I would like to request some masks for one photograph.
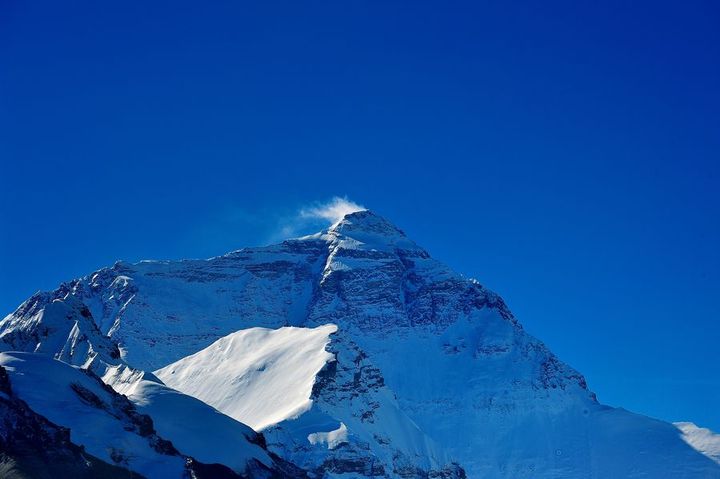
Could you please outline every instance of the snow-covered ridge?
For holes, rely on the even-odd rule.
[[[157,371],[166,381],[229,414],[244,418],[263,430],[269,450],[319,477],[454,478],[525,478],[718,477],[720,467],[686,443],[673,425],[598,404],[581,374],[555,356],[542,342],[527,334],[499,296],[434,259],[394,225],[368,210],[349,214],[327,231],[265,247],[247,248],[207,260],[119,263],[32,298],[0,322],[0,348],[43,352],[93,370],[144,409],[170,424],[179,412],[143,401],[178,393],[142,371]],[[233,420],[200,401],[221,417]]]
[[[82,367],[99,375],[104,382],[133,401],[139,412],[151,416],[157,431],[163,438],[169,440],[185,454],[203,463],[220,463],[242,474],[248,467],[273,469],[277,466],[260,445],[261,440],[251,428],[217,411],[202,401],[169,388],[151,374],[128,366],[121,360],[118,348],[110,338],[100,333],[89,308],[64,287],[54,294],[40,293],[23,304],[15,315],[10,315],[4,320],[5,328],[0,335],[2,350],[20,349],[36,354],[17,357],[18,353],[9,353],[5,359],[23,367],[19,393],[23,399],[35,406],[39,412],[65,410],[50,400],[64,398],[54,393],[55,388],[65,392],[66,387],[57,381],[80,373],[68,364]],[[79,431],[86,426],[73,420],[85,414],[78,411],[76,415],[52,417],[57,424]],[[117,440],[128,447],[126,451],[131,457],[143,454],[140,448],[143,442],[127,441],[121,437]],[[117,464],[150,477],[164,477],[163,472],[140,470],[133,465]],[[23,388],[27,377],[33,377],[41,387]],[[99,436],[100,443],[110,448],[110,436]],[[103,414],[103,410],[93,409],[90,414]],[[94,274],[91,281],[98,281],[99,274]],[[86,443],[78,438],[77,443],[85,447]],[[46,381],[41,380],[46,375],[53,375]],[[35,394],[40,394],[46,401],[40,400]],[[117,286],[117,280],[108,282]],[[106,460],[105,456],[99,455],[99,459]]]
[[[438,445],[433,443],[399,407],[391,392],[384,385],[379,371],[366,361],[358,346],[332,340],[337,327],[331,324],[312,328],[284,327],[279,329],[253,328],[232,333],[201,351],[154,372],[165,383],[185,393],[200,398],[225,413],[266,433],[270,448],[279,454],[289,454],[288,445],[293,445],[293,453],[304,450],[302,457],[291,456],[299,465],[313,472],[322,467],[327,451],[343,446],[340,456],[371,450],[374,457],[390,461],[413,461],[422,468],[439,470],[451,462]],[[377,438],[394,437],[390,446]],[[362,457],[352,461],[367,461]]]
[[[118,465],[139,473],[148,478],[183,478],[185,471],[185,459],[168,443],[163,443],[139,416],[135,416],[95,379],[72,366],[40,354],[16,353],[0,353],[0,364],[9,374],[13,390],[34,410],[52,422],[70,428],[71,441],[82,446],[91,454],[108,463]]]
[[[682,433],[683,439],[691,446],[720,465],[720,434],[715,433],[709,429],[700,427],[691,422],[675,422],[674,424]]]
[[[286,327],[275,330],[264,328],[252,328],[233,333],[217,341],[205,349],[158,370],[154,372],[164,383],[185,393],[200,399],[228,415],[259,431],[288,419],[295,418],[309,409],[312,403],[311,395],[317,374],[333,356],[325,350],[330,335],[338,329],[333,324],[313,328]]]

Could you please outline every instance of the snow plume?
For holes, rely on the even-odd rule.
[[[281,220],[274,234],[273,233],[267,242],[275,242],[304,234],[313,233],[329,224],[334,224],[341,220],[345,215],[358,211],[367,209],[359,204],[352,201],[346,197],[340,197],[336,196],[325,202],[318,202],[299,208],[293,216]]]
[[[310,207],[302,208],[299,213],[299,217],[305,219],[323,219],[329,221],[334,224],[342,219],[346,215],[355,212],[367,209],[345,197],[336,197],[327,202]]]

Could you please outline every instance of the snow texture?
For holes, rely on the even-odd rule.
[[[348,214],[326,231],[265,247],[247,248],[207,260],[122,262],[32,297],[0,322],[0,349],[38,351],[97,372],[104,380],[158,417],[174,408],[159,405],[158,380],[141,371],[155,371],[170,385],[216,407],[219,411],[262,429],[270,450],[319,477],[456,478],[648,478],[719,478],[720,466],[685,442],[687,438],[674,425],[599,404],[581,374],[555,356],[543,343],[526,333],[499,296],[437,261],[390,222],[367,210]]]
[[[682,436],[685,441],[694,448],[708,457],[720,465],[720,434],[715,433],[709,429],[700,427],[691,422],[675,422],[674,425],[682,431]]]
[[[333,356],[324,349],[330,336],[337,328],[332,324],[312,329],[289,327],[272,330],[261,328],[253,328],[233,333],[217,341],[207,348],[155,372],[164,383],[211,405],[219,410],[259,431],[288,419],[294,418],[308,410],[313,402],[310,398],[316,375]]]
[[[185,471],[183,457],[176,453],[164,452],[154,435],[142,428],[142,423],[133,418],[111,392],[104,388],[102,382],[79,369],[44,355],[14,352],[10,353],[0,353],[0,363],[9,374],[13,391],[35,411],[57,425],[69,428],[72,442],[82,446],[91,454],[108,463],[118,465],[139,473],[148,478],[183,478]]]
[[[334,449],[341,444],[348,442],[348,435],[347,428],[344,423],[341,423],[338,429],[324,433],[323,432],[313,433],[308,435],[308,441],[312,444],[327,444],[328,449]]]

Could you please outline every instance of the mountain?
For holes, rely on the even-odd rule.
[[[196,448],[197,439],[184,437],[193,431],[198,418],[204,420],[212,419],[203,411],[212,409],[203,403],[160,385],[156,388],[149,387],[146,379],[137,386],[148,391],[130,396],[132,401],[116,392],[92,372],[72,366],[43,354],[18,352],[0,353],[0,367],[10,396],[23,406],[25,416],[38,416],[47,436],[58,435],[53,429],[70,433],[63,441],[63,446],[79,449],[80,458],[91,457],[96,463],[93,470],[78,469],[88,477],[108,477],[113,465],[121,468],[118,477],[129,477],[134,471],[133,477],[162,478],[185,478],[191,471],[195,479],[217,477],[213,470],[219,470],[228,478],[253,477],[288,477],[276,470],[278,466],[264,449],[258,435],[248,428],[215,411],[216,420],[210,424],[215,440],[228,441],[222,446],[208,443]],[[158,428],[177,440],[176,444],[199,455],[191,457],[179,452],[173,443],[158,435]],[[160,404],[163,411],[152,409],[152,417],[139,411],[148,409],[137,406],[147,402]],[[0,432],[17,434],[17,429],[6,422]],[[42,450],[44,440],[40,434],[30,444]],[[210,465],[197,461],[198,457],[210,461]],[[203,450],[218,449],[214,456]],[[221,458],[223,466],[216,465],[216,458]],[[207,436],[200,432],[197,437],[206,440]],[[195,404],[195,408],[186,406],[188,402]],[[23,438],[27,442],[32,436]],[[18,453],[24,449],[15,448]],[[84,459],[79,464],[88,462]]]
[[[701,428],[691,422],[677,422],[673,424],[681,430],[685,441],[693,447],[720,465],[720,434],[717,434],[706,428]]]
[[[311,394],[317,375],[334,356],[326,350],[331,334],[338,330],[333,324],[314,328],[286,327],[275,330],[262,328],[250,328],[233,333],[217,341],[207,348],[155,372],[164,383],[172,387],[182,387],[184,392],[202,400],[258,431],[291,418],[294,418],[308,410],[312,405]]]
[[[719,478],[720,466],[687,443],[679,429],[667,423],[599,404],[581,374],[557,358],[543,343],[526,333],[499,296],[442,264],[390,222],[368,210],[349,214],[324,232],[266,247],[243,249],[208,260],[122,262],[60,286],[56,291],[36,294],[0,322],[0,348],[48,355],[96,374],[155,421],[157,431],[187,455],[203,451],[198,443],[227,445],[212,438],[214,425],[204,430],[204,441],[178,443],[194,434],[170,430],[169,424],[210,424],[188,408],[153,407],[147,390],[160,389],[246,428],[246,439],[254,434],[244,423],[263,434],[246,441],[260,448],[246,457],[279,473],[299,474],[298,467],[311,477],[474,478]],[[217,456],[214,462],[226,463],[230,458]],[[239,472],[244,465],[225,464]]]
[[[185,467],[185,459],[167,442],[158,437],[148,417],[139,414],[127,399],[115,393],[92,373],[86,374],[81,370],[42,354],[20,353],[0,353],[0,364],[8,374],[13,392],[34,411],[53,423],[69,428],[71,442],[81,446],[89,453],[107,463],[115,464],[139,473],[144,476],[157,477],[161,474],[178,478],[182,477]]]
[[[81,447],[71,442],[69,430],[55,425],[29,408],[25,402],[19,399],[13,390],[6,370],[0,365],[0,477],[10,479],[72,477],[80,479],[107,478],[124,478],[137,479],[141,477],[128,470],[108,464],[91,455]]]
[[[184,477],[189,466],[197,478],[203,477],[202,471],[209,470],[210,477],[216,477],[212,464],[222,464],[228,477],[305,477],[294,468],[266,450],[263,437],[247,426],[219,412],[202,401],[169,388],[151,374],[131,368],[118,359],[119,351],[112,341],[98,332],[89,310],[78,300],[70,295],[62,299],[52,299],[49,295],[41,294],[33,297],[17,310],[22,313],[10,321],[2,340],[6,342],[5,350],[26,350],[33,354],[13,352],[0,354],[0,365],[10,373],[16,396],[29,405],[33,413],[38,413],[60,427],[70,428],[73,442],[110,464],[118,465],[149,478]],[[152,422],[153,431],[161,436],[148,447],[146,434],[130,434],[126,428],[138,418]],[[171,458],[157,455],[155,443],[175,452]],[[147,431],[148,426],[141,424],[137,428]],[[128,418],[126,410],[132,411]]]

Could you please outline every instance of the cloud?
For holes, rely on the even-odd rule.
[[[350,200],[346,197],[333,197],[330,201],[310,207],[302,208],[299,213],[300,219],[320,219],[329,221],[333,224],[339,221],[346,215],[355,212],[365,210],[366,208]]]
[[[367,209],[361,205],[350,200],[346,197],[338,197],[336,196],[326,202],[319,202],[300,208],[293,216],[280,219],[279,223],[273,234],[269,238],[268,242],[275,242],[297,236],[303,234],[307,234],[315,232],[324,227],[338,222],[346,215],[358,211]]]

